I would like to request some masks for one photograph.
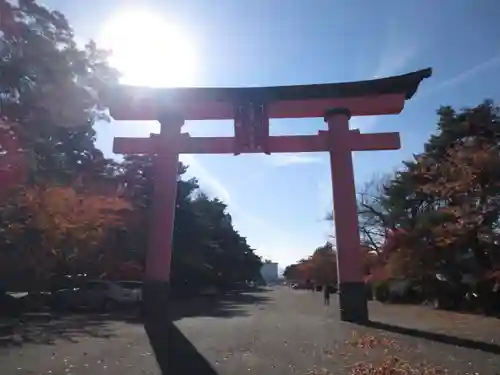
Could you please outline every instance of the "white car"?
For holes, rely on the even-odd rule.
[[[143,283],[139,281],[118,281],[117,284],[122,288],[130,292],[131,292],[131,297],[133,302],[138,302],[138,303],[142,302],[142,293]]]
[[[84,282],[80,287],[76,288],[60,290],[54,294],[54,302],[56,307],[66,309],[72,309],[85,308],[93,310],[108,311],[112,310],[121,305],[129,305],[137,302],[137,294],[132,290],[127,289],[121,286],[117,283],[105,280],[90,280]]]

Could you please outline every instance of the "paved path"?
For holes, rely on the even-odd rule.
[[[288,290],[285,286],[269,291],[231,296],[218,303],[191,302],[176,311],[172,362],[181,360],[189,369],[177,369],[178,373],[202,375],[263,374],[283,375],[288,374],[312,375],[343,374],[380,374],[372,368],[385,361],[407,371],[398,374],[437,374],[440,366],[451,373],[492,375],[500,374],[500,348],[493,340],[500,340],[500,320],[435,311],[426,308],[410,306],[384,306],[373,302],[370,307],[372,319],[378,321],[375,328],[339,322],[336,297],[330,307],[323,306],[321,293]],[[103,375],[160,374],[141,323],[78,316],[42,324],[34,325],[17,336],[14,344],[4,342],[0,352],[0,374]],[[28,343],[21,340],[33,340]]]

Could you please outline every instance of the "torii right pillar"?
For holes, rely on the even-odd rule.
[[[368,321],[369,317],[368,313],[367,300],[362,264],[363,260],[360,248],[360,238],[358,224],[356,195],[352,155],[354,147],[352,133],[349,128],[350,111],[346,108],[334,108],[326,112],[324,119],[328,125],[331,171],[333,194],[334,217],[337,252],[337,267],[339,300],[341,320],[345,321],[361,323]]]

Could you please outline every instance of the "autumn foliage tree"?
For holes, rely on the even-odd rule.
[[[337,284],[337,264],[336,253],[331,243],[327,242],[325,245],[317,248],[312,255],[309,260],[311,264],[313,278],[317,283],[322,284]]]
[[[472,273],[482,274],[498,266],[498,222],[500,211],[498,196],[500,159],[499,154],[499,132],[498,128],[499,112],[491,102],[486,102],[475,108],[467,109],[457,113],[449,107],[445,107],[440,110],[439,133],[431,138],[425,148],[425,152],[417,157],[402,177],[407,179],[414,205],[418,202],[418,207],[413,214],[412,226],[406,228],[405,240],[408,254],[415,260],[411,263],[425,266],[419,272],[444,272],[455,278],[459,278],[464,266]],[[387,191],[391,199],[391,185]]]
[[[109,177],[110,163],[95,146],[94,122],[106,119],[105,103],[100,95],[104,88],[117,82],[118,73],[107,64],[108,53],[99,49],[92,41],[83,48],[77,47],[73,32],[63,14],[48,9],[32,0],[7,1],[0,0],[0,163],[1,193],[0,212],[2,216],[0,244],[1,278],[5,280],[6,273],[14,273],[20,278],[39,281],[65,263],[65,267],[71,268],[84,258],[91,264],[98,264],[100,259],[95,252],[103,248],[110,233],[108,229],[117,225],[123,208],[128,205],[120,197],[102,193],[101,189],[96,189],[96,183]],[[73,186],[76,180],[85,181],[85,189]]]
[[[337,270],[336,253],[332,243],[328,242],[324,245],[317,248],[309,258],[301,260],[295,264],[289,265],[284,272],[284,277],[291,282],[322,284],[331,284],[336,285],[337,281]]]
[[[105,93],[118,82],[119,73],[108,64],[109,53],[100,49],[91,41],[82,47],[75,42],[73,30],[62,13],[48,9],[34,0],[0,1],[0,177],[1,187],[0,216],[0,281],[12,285],[21,283],[23,288],[42,288],[52,274],[64,275],[79,272],[85,273],[92,277],[128,277],[141,278],[146,249],[154,176],[152,172],[152,156],[127,157],[122,163],[107,159],[96,146],[94,124],[99,121],[108,120]],[[213,282],[215,277],[219,280],[251,279],[259,273],[261,261],[240,234],[234,228],[224,202],[201,195],[195,179],[181,179],[187,167],[180,164],[175,229],[173,276],[177,283]]]
[[[98,49],[95,43],[89,42],[81,49],[74,40],[74,33],[63,14],[50,10],[33,0],[0,1],[0,116],[4,122],[15,125],[16,150],[21,151],[30,182],[47,182],[67,184],[73,181],[76,173],[103,173],[103,165],[96,171],[96,159],[102,158],[102,154],[95,146],[95,133],[93,126],[98,120],[106,120],[106,103],[101,94],[109,86],[118,82],[118,72],[107,64],[108,52]],[[11,140],[3,136],[4,141]]]
[[[500,216],[500,127],[500,110],[490,101],[486,101],[478,106],[457,111],[450,107],[441,107],[438,112],[439,118],[437,131],[424,146],[424,151],[403,164],[403,168],[397,171],[390,180],[384,181],[382,189],[376,198],[375,204],[369,202],[367,209],[359,212],[361,224],[366,222],[368,216],[376,211],[380,221],[376,223],[379,234],[390,229],[392,234],[381,248],[379,262],[386,271],[387,278],[405,278],[429,287],[423,290],[431,290],[438,274],[455,285],[462,285],[468,280],[467,288],[479,288],[491,292],[498,281],[494,279],[500,264],[499,220]]]
[[[0,198],[7,196],[10,190],[25,181],[27,177],[27,170],[24,157],[17,134],[19,129],[19,125],[11,122],[4,118],[0,118]]]
[[[27,277],[34,281],[43,282],[53,274],[60,272],[70,273],[93,272],[95,277],[109,268],[110,254],[106,250],[106,244],[110,244],[109,238],[111,231],[123,228],[124,211],[129,210],[130,206],[125,200],[115,196],[109,196],[86,192],[80,192],[72,187],[35,187],[21,187],[2,207],[2,220],[4,224],[0,229],[3,245],[2,264],[12,266],[2,271],[6,272],[10,269]]]

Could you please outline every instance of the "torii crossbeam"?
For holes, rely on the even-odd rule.
[[[121,86],[111,96],[110,114],[117,120],[158,120],[161,124],[161,133],[147,138],[115,138],[114,152],[125,154],[155,154],[155,188],[150,240],[147,256],[144,300],[148,335],[154,335],[153,331],[160,329],[168,309],[168,294],[177,180],[178,157],[180,153],[219,154],[300,152],[330,152],[338,263],[339,296],[342,321],[364,322],[369,318],[363,280],[352,157],[352,151],[396,150],[400,148],[399,133],[385,133],[365,134],[349,129],[350,116],[394,114],[400,113],[404,107],[405,101],[413,96],[422,80],[431,76],[431,68],[403,75],[369,81],[299,86],[243,88],[180,88],[158,89]],[[329,128],[316,135],[286,136],[269,136],[269,118],[301,118],[323,117]],[[192,137],[180,132],[185,120],[204,120],[235,119],[235,137]]]

